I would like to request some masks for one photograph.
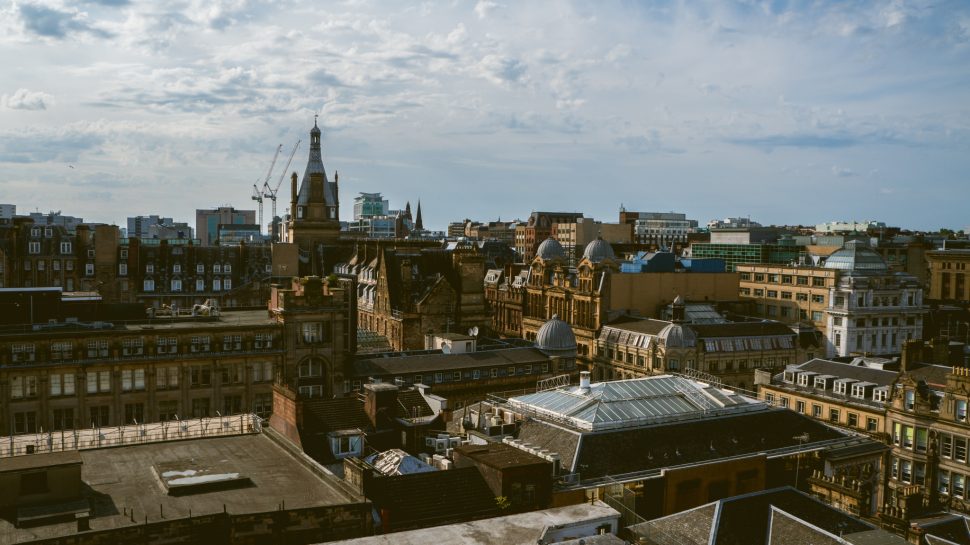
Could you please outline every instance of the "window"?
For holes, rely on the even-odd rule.
[[[61,242],[60,245],[60,253],[63,254],[71,254],[72,252],[72,243],[70,242]]]
[[[240,350],[242,349],[241,335],[227,335],[223,337],[223,351]]]
[[[181,273],[182,271],[181,264],[177,263],[173,265],[172,273]]]
[[[32,362],[35,361],[35,344],[15,344],[11,346],[12,361],[16,363]]]
[[[11,387],[11,398],[26,398],[35,397],[37,394],[37,376],[15,376],[10,379]]]
[[[159,354],[175,354],[178,352],[177,337],[158,337],[156,341],[156,352]]]
[[[145,369],[123,369],[121,373],[122,391],[139,391],[145,389]]]
[[[128,259],[128,249],[121,249],[120,252],[120,259]]]
[[[190,352],[206,352],[210,350],[210,336],[191,336]]]
[[[302,324],[302,332],[303,342],[306,344],[313,344],[325,342],[323,322],[306,322]]]
[[[70,430],[75,428],[74,410],[71,408],[66,408],[64,409],[55,409],[52,412],[51,427],[52,431]]]
[[[822,407],[819,405],[813,404],[812,407],[812,413],[813,417],[817,418],[821,418],[822,416]]]
[[[907,483],[912,483],[912,462],[908,460],[901,460],[900,467],[900,480]]]
[[[877,426],[877,420],[874,418],[867,418],[866,425],[866,431],[870,432],[874,432],[878,431]]]
[[[273,366],[272,362],[260,362],[253,365],[252,370],[252,382],[268,382],[273,380]]]
[[[196,272],[199,274],[203,274],[205,270],[204,264],[200,263],[196,265]]]
[[[913,410],[915,405],[915,390],[905,390],[904,393],[904,406],[905,410]]]
[[[87,389],[87,393],[91,394],[111,392],[111,371],[89,371],[86,376]]]
[[[36,413],[32,411],[27,412],[20,412],[14,413],[14,434],[31,433],[36,433],[37,431]]]
[[[839,423],[840,419],[840,411],[837,409],[830,409],[829,414],[829,421],[835,423]]]
[[[156,389],[171,389],[178,388],[179,382],[179,366],[168,366],[166,367],[160,367],[156,368]]]
[[[273,344],[273,336],[270,334],[256,334],[254,340],[254,347],[258,349],[267,348],[272,348]]]
[[[223,282],[223,289],[227,291],[232,289],[232,279],[230,278],[225,278]]]
[[[494,367],[489,370],[490,376],[492,378],[497,378],[498,376],[498,368],[494,368]]]
[[[122,356],[144,355],[143,338],[126,338],[122,340]]]
[[[927,450],[928,432],[927,428],[917,427],[915,431],[915,450],[918,452],[925,453]]]
[[[255,394],[253,401],[253,412],[261,418],[269,418],[272,412],[272,394]]]
[[[953,473],[951,477],[952,489],[952,495],[958,497],[962,498],[964,494],[965,477],[961,474]]]
[[[851,427],[858,427],[858,414],[852,413],[848,413],[847,416],[847,425]]]
[[[94,264],[88,262],[85,266],[85,275],[88,276],[93,276],[94,274]]]
[[[303,378],[312,377],[318,377],[322,375],[322,364],[321,360],[311,359],[300,364],[298,370],[299,377]]]
[[[49,390],[51,396],[59,396],[63,395],[68,396],[75,394],[75,375],[71,374],[52,374],[49,378]]]
[[[949,494],[950,475],[950,471],[940,471],[939,480],[939,490],[940,494],[947,495]]]
[[[211,369],[207,366],[192,366],[190,369],[190,387],[206,387],[211,385]]]
[[[213,291],[220,291],[221,289],[221,280],[217,278],[218,279],[213,279],[212,286]]]
[[[109,356],[108,344],[108,340],[93,340],[87,342],[87,349],[86,354],[88,358],[105,358]]]
[[[174,292],[181,292],[182,290],[182,283],[181,279],[172,279],[171,282],[171,291]]]
[[[232,271],[232,267],[231,264],[227,263],[223,265],[223,272],[225,273],[229,273]]]
[[[110,408],[107,406],[94,406],[89,408],[89,412],[91,424],[95,427],[108,426],[110,425]]]
[[[460,381],[462,378],[462,374],[460,373],[462,372],[457,371],[453,372],[453,378],[452,376],[453,381]]]
[[[202,279],[198,279],[196,280],[195,291],[197,292],[201,292],[205,291],[205,281]]]
[[[812,286],[815,287],[824,287],[825,285],[825,278],[816,277],[812,277]]]
[[[145,422],[144,411],[144,403],[129,403],[125,405],[125,424],[136,424]]]
[[[806,406],[804,401],[797,401],[796,404],[796,411],[799,413],[804,414],[805,412],[805,406]]]
[[[143,291],[147,292],[151,292],[154,291],[154,280],[149,278],[145,278],[143,282]]]
[[[966,457],[967,453],[967,442],[966,438],[960,437],[954,437],[954,459],[960,462],[965,463],[967,459]]]
[[[146,264],[145,270],[146,274],[152,274],[155,272],[154,269],[154,264]]]
[[[212,270],[213,273],[221,273],[221,264],[217,264],[219,263],[213,265]]]
[[[967,420],[967,400],[957,400],[955,404],[955,417],[957,421],[964,422]]]
[[[28,254],[39,254],[41,250],[40,242],[32,241],[28,243]]]
[[[196,398],[191,400],[192,406],[192,417],[197,418],[201,418],[208,417],[210,413],[210,398]]]
[[[912,449],[913,445],[914,437],[914,429],[912,426],[904,425],[902,427],[902,446],[908,449]]]
[[[436,383],[440,383],[444,381],[442,372],[436,372],[434,378]]]

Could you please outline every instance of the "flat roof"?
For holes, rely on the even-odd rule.
[[[67,451],[42,453],[0,458],[0,473],[21,471],[77,464],[81,464],[82,460],[78,451],[74,450]]]
[[[456,446],[454,450],[467,457],[486,466],[496,468],[524,467],[551,463],[546,460],[516,447],[503,443],[490,443],[483,445],[472,445],[474,444]]]
[[[618,520],[620,513],[599,500],[592,504],[585,503],[469,522],[387,534],[335,542],[330,542],[348,545],[424,545],[431,543],[438,545],[535,545],[547,527],[558,526],[556,533],[564,537],[586,537],[578,533],[570,533],[568,527],[596,521]]]
[[[102,530],[132,525],[128,512],[132,512],[136,523],[159,522],[162,509],[166,520],[226,511],[233,515],[277,510],[283,501],[289,509],[342,504],[363,501],[335,477],[327,478],[322,467],[311,469],[311,461],[296,457],[264,433],[246,435],[198,439],[81,451],[83,488],[91,504],[91,530]],[[181,466],[187,471],[195,467],[215,468],[224,473],[236,473],[252,482],[248,487],[176,496],[169,495],[158,474],[158,467]],[[0,543],[14,543],[78,534],[74,521],[29,528],[16,528],[8,521],[0,519]]]

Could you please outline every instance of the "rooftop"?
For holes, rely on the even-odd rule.
[[[597,500],[594,504],[585,503],[495,518],[382,535],[337,542],[344,545],[424,545],[431,543],[438,545],[535,545],[544,533],[549,537],[548,529],[556,528],[560,540],[582,537],[579,526],[619,520],[619,512]]]
[[[252,434],[95,449],[81,451],[83,492],[91,507],[91,530],[107,529],[160,520],[162,513],[167,520],[226,511],[237,514],[275,511],[284,500],[288,509],[358,502],[363,500],[345,488],[338,480],[325,477],[324,469],[286,451],[265,433]],[[170,495],[160,482],[162,474],[176,470],[187,476],[206,475],[235,475],[249,479],[240,488],[175,496]],[[15,528],[8,521],[0,519],[0,543],[10,543],[77,534],[75,522],[53,524],[31,528]]]
[[[710,385],[671,375],[663,375],[643,378],[595,383],[586,391],[577,385],[509,398],[508,403],[514,410],[542,415],[580,430],[594,431],[640,424],[646,424],[685,418],[697,418],[717,412],[763,409],[760,405],[730,391],[715,388]]]
[[[747,545],[757,543],[772,545],[799,545],[807,543],[849,545],[855,533],[864,538],[860,543],[881,543],[887,545],[904,545],[906,541],[842,512],[790,487],[783,487],[724,499],[695,508],[629,527],[633,533],[659,545],[671,545],[685,543],[716,545]],[[867,541],[875,530],[879,535],[879,541]]]
[[[453,354],[432,353],[428,354],[387,354],[354,360],[352,375],[359,377],[379,375],[400,375],[458,369],[469,369],[495,366],[544,363],[549,361],[549,357],[536,348],[509,348],[502,349]]]

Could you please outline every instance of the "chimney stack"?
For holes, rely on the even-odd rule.
[[[580,374],[580,393],[587,395],[590,393],[591,387],[591,373],[588,371],[582,371]]]
[[[906,341],[903,348],[900,365],[900,372],[903,373],[908,372],[914,365],[918,363],[921,358],[923,349],[923,341],[921,340],[912,339]]]

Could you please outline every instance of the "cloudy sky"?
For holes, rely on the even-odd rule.
[[[715,217],[747,215],[764,223],[813,223],[837,219],[875,219],[910,228],[967,227],[970,221],[970,4],[961,0],[924,2],[515,2],[495,0],[438,2],[322,2],[225,0],[0,1],[0,202],[15,203],[19,212],[54,209],[95,221],[123,223],[127,215],[159,214],[194,223],[194,209],[227,204],[252,209],[252,183],[263,178],[278,144],[285,148],[271,182],[276,183],[291,146],[304,139],[290,170],[303,170],[314,113],[319,112],[328,172],[340,171],[343,219],[350,219],[352,194],[382,191],[394,207],[421,199],[427,225],[443,229],[449,221],[523,218],[536,209],[578,211],[615,222],[618,209],[684,212],[703,223]],[[285,181],[278,208],[290,199]]]

